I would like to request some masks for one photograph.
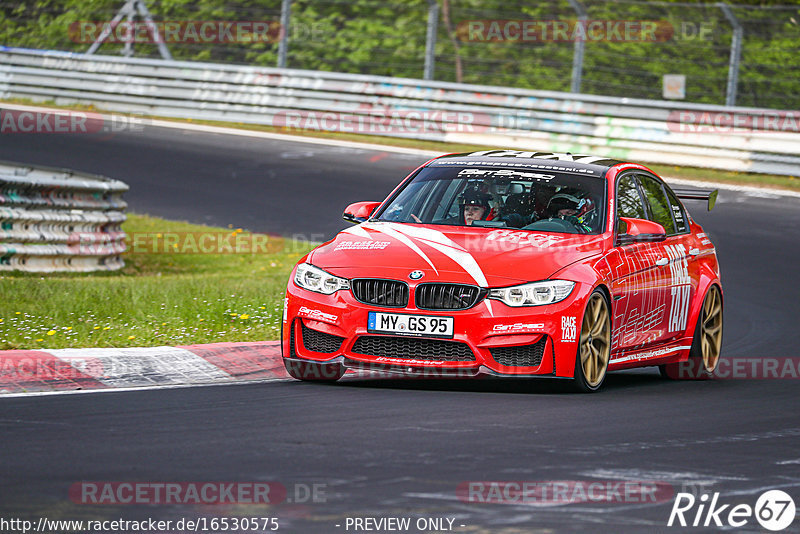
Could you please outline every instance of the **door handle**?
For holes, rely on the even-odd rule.
[[[664,257],[660,258],[655,262],[657,266],[664,266],[668,264],[669,263],[669,259],[667,258],[662,258]]]
[[[700,254],[700,249],[698,248],[692,248],[691,250],[690,248],[689,254],[693,256],[696,256]]]

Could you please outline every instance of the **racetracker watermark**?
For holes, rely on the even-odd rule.
[[[800,133],[800,111],[776,111],[762,110],[745,113],[724,111],[685,110],[675,110],[668,115],[667,126],[670,131],[678,133],[724,134],[785,133]]]
[[[232,231],[224,232],[219,231],[201,232],[133,232],[127,234],[127,254],[269,254],[284,250],[286,242],[283,238],[260,233],[247,233],[237,229]],[[77,237],[82,246],[87,252],[96,246],[96,235],[92,233],[77,233]]]
[[[172,21],[150,22],[76,21],[69,26],[69,37],[73,42],[86,44],[92,43],[103,35],[108,43],[163,43],[174,44],[181,43],[198,44],[277,43],[283,36],[283,29],[278,21],[227,21],[206,20],[202,21]]]
[[[83,111],[32,111],[0,109],[0,134],[39,134],[43,133],[64,134],[112,134],[122,132],[141,132],[151,120],[141,116],[113,114],[101,114]]]
[[[365,108],[351,113],[304,111],[281,111],[273,117],[272,126],[292,130],[310,130],[366,134],[384,134],[457,133],[474,133],[487,131],[492,123],[489,115],[466,112],[427,110],[404,110]]]
[[[323,483],[296,483],[288,485],[278,482],[256,482],[238,481],[232,482],[210,481],[185,482],[99,481],[80,481],[71,485],[68,491],[70,500],[76,504],[91,505],[189,505],[197,504],[206,505],[235,504],[324,503],[327,499],[326,489],[327,485]]]
[[[757,379],[800,379],[800,357],[721,357],[718,361],[716,368],[710,377],[714,379],[752,380]],[[704,370],[702,362],[698,359],[691,359],[673,366],[666,366],[667,373],[671,378],[680,379],[704,379],[709,378],[709,374]]]
[[[456,495],[462,502],[475,503],[547,505],[560,505],[586,503],[613,504],[640,503],[657,503],[670,501],[675,493],[672,485],[664,482],[619,480],[559,480],[555,481],[464,481],[456,488]]]
[[[487,19],[483,20],[469,20],[458,23],[456,34],[462,41],[475,42],[511,42],[515,43],[534,42],[574,42],[578,41],[599,42],[664,42],[672,39],[675,32],[671,22],[659,20],[556,20],[552,19],[542,20],[519,19],[515,20]]]

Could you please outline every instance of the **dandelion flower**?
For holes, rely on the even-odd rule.
[[[136,339],[134,338],[137,336],[132,335],[129,335],[127,339],[130,340]]]
[[[94,330],[97,330],[101,328],[100,326],[94,326]]]
[[[104,327],[103,326],[103,330],[108,330],[111,328],[108,326]]]
[[[35,340],[38,342],[42,342],[43,340],[43,338],[39,338]]]
[[[56,331],[54,330],[49,330],[46,334],[46,335],[51,336],[56,334]]]
[[[249,319],[249,314],[241,314],[240,317],[242,319]]]

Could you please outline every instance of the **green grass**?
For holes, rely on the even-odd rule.
[[[312,248],[313,244],[261,236],[266,242],[259,253],[222,254],[156,253],[139,251],[125,255],[126,266],[119,272],[88,274],[53,274],[13,273],[0,275],[0,349],[34,349],[43,348],[151,346],[202,343],[269,340],[278,338],[286,283],[292,268],[299,258]],[[248,236],[248,232],[169,221],[130,213],[123,228],[128,234],[154,236],[168,232],[185,232]]]
[[[225,127],[247,130],[294,135],[298,135],[306,137],[334,139],[390,146],[395,146],[428,150],[443,154],[484,150],[491,148],[483,145],[460,144],[352,133],[289,129],[264,125],[182,119],[167,117],[149,117],[150,119]],[[800,177],[792,176],[751,173],[743,173],[710,169],[651,164],[650,168],[660,175],[666,177],[745,185],[750,185],[768,188],[776,188],[800,191]],[[37,102],[27,99],[7,99],[6,102],[28,105],[42,105],[58,108],[100,112],[107,112],[92,105],[56,105],[53,101]],[[504,148],[516,148],[512,146]]]

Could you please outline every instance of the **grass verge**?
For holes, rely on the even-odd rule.
[[[132,237],[142,238],[132,252],[125,255],[126,265],[121,271],[111,273],[61,274],[12,273],[0,275],[0,349],[18,349],[151,346],[278,339],[286,284],[293,265],[315,245],[257,234],[256,247],[240,248],[251,252],[214,254],[194,253],[186,238],[165,246],[165,236],[212,236],[212,241],[225,238],[244,243],[252,242],[254,235],[237,229],[208,227],[130,213],[122,228]]]
[[[335,139],[339,140],[428,150],[440,153],[465,152],[488,149],[486,145],[477,145],[446,143],[431,141],[352,133],[291,129],[262,125],[214,121],[203,121],[152,116],[147,118],[155,120],[165,120],[173,122],[197,124],[302,136],[306,137]],[[784,189],[800,191],[800,177],[752,173],[743,173],[710,169],[653,164],[648,166],[661,176],[685,179]],[[35,105],[66,109],[100,112],[112,112],[90,105],[58,105],[51,101],[37,102],[27,99],[8,99],[4,102],[26,105]]]

